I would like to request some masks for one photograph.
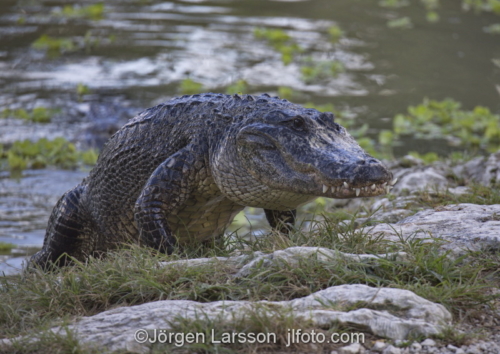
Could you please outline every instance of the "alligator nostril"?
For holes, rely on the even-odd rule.
[[[360,160],[356,162],[358,163],[356,164],[363,165],[366,163],[366,160]]]
[[[378,164],[379,162],[378,160],[374,159],[369,159],[368,162],[370,164]]]

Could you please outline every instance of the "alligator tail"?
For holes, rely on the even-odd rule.
[[[65,193],[56,204],[49,219],[43,246],[42,250],[31,257],[29,266],[37,266],[46,269],[52,266],[61,266],[65,265],[70,261],[70,257],[81,260],[87,255],[84,253],[90,251],[89,247],[84,247],[90,245],[89,234],[85,232],[87,228],[84,226],[88,223],[84,209],[81,202],[82,195],[85,190],[84,186],[80,185]]]

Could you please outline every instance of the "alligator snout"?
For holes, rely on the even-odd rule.
[[[369,159],[359,161],[355,164],[350,166],[347,171],[348,176],[352,176],[350,177],[348,182],[356,187],[361,187],[366,185],[370,185],[375,183],[388,182],[392,181],[393,174],[379,161],[370,157]]]
[[[370,197],[388,193],[392,187],[398,180],[393,178],[392,173],[379,161],[371,157],[365,158],[340,166],[338,162],[331,164],[326,170],[327,174],[322,177],[323,182],[320,186],[319,194],[327,197],[336,198]]]

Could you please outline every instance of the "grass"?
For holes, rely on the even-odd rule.
[[[339,215],[315,223],[309,232],[296,231],[288,238],[278,233],[250,240],[236,235],[210,247],[181,250],[170,256],[155,253],[150,250],[133,246],[113,252],[103,259],[90,258],[87,262],[49,272],[34,271],[20,275],[0,278],[0,336],[5,337],[25,335],[44,330],[53,325],[69,322],[74,316],[89,316],[120,306],[130,306],[158,300],[181,299],[208,302],[220,300],[260,300],[281,301],[302,297],[331,286],[345,284],[365,284],[370,286],[408,289],[425,298],[442,304],[457,316],[463,317],[466,313],[480,309],[494,298],[486,290],[500,286],[498,270],[499,255],[472,253],[460,258],[451,258],[439,251],[439,242],[429,243],[424,240],[402,240],[397,243],[389,242],[354,229],[354,222],[339,225],[339,220],[345,220],[345,215]],[[364,253],[383,254],[394,251],[404,251],[408,256],[404,259],[383,258],[377,261],[364,262],[345,259],[333,262],[322,262],[315,258],[304,259],[294,266],[282,261],[252,269],[247,277],[236,279],[231,276],[237,271],[223,261],[195,267],[170,265],[165,268],[157,266],[159,262],[198,257],[227,256],[234,250],[271,252],[292,246],[313,246],[326,247],[348,253]],[[256,311],[235,324],[243,332],[267,333],[271,331],[283,337],[283,330],[300,326],[304,331],[313,329],[304,323],[298,324],[292,316],[281,313],[268,317]],[[271,348],[248,345],[225,345],[206,343],[196,349],[205,352],[250,352],[257,350],[276,350],[282,345],[279,339],[277,346]],[[187,322],[180,319],[173,326],[180,331],[191,332],[197,329],[215,328],[222,333],[227,329],[223,323],[212,326],[204,320]],[[53,350],[63,352],[68,345],[76,345],[71,337],[50,335],[47,340]],[[27,353],[31,350],[19,348],[19,353]],[[79,348],[90,353],[91,349]]]
[[[491,188],[478,184],[473,183],[469,185],[470,192],[461,195],[457,195],[447,192],[438,191],[434,192],[430,192],[426,191],[416,192],[417,199],[417,203],[423,206],[434,208],[443,205],[466,203],[485,205],[500,204],[500,188]]]

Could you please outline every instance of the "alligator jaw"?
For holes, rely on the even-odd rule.
[[[322,184],[319,188],[317,195],[329,198],[336,198],[341,199],[345,198],[366,197],[371,197],[385,194],[390,192],[390,191],[397,182],[397,177],[390,182],[382,181],[378,183],[374,183],[367,185],[358,186],[350,185],[347,181],[343,181],[341,184],[333,185]]]

